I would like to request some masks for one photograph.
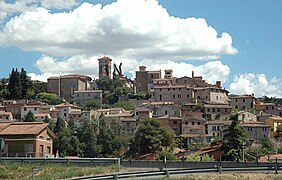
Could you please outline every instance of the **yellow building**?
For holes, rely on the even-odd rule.
[[[274,138],[275,135],[276,137],[277,133],[276,134],[277,126],[281,124],[282,124],[282,117],[280,116],[275,116],[273,117],[269,117],[269,118],[265,120],[265,124],[269,125],[271,126],[270,137],[273,138]],[[280,135],[282,135],[282,132],[280,132]]]

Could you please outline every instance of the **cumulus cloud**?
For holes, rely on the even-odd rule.
[[[282,81],[276,77],[274,77],[271,79],[267,79],[266,75],[265,74],[245,73],[247,74],[243,74],[235,75],[233,83],[230,84],[230,92],[234,94],[250,94],[254,93],[256,97],[264,96],[264,95],[272,97],[282,97]]]
[[[119,0],[103,7],[99,4],[94,5],[89,3],[83,3],[71,12],[64,12],[52,13],[46,9],[42,8],[26,11],[7,22],[0,34],[0,45],[5,45],[16,46],[26,51],[38,51],[46,54],[58,56],[74,56],[78,54],[83,54],[90,56],[106,53],[111,56],[132,59],[142,58],[145,59],[179,60],[192,59],[216,59],[225,54],[234,54],[238,52],[232,45],[232,39],[230,35],[224,32],[221,35],[202,18],[179,18],[171,16],[168,13],[156,0]],[[59,8],[61,0],[42,0],[42,5],[51,6],[52,2],[56,2]]]
[[[77,4],[75,0],[15,0],[15,2],[11,3],[6,2],[5,0],[1,0],[0,3],[0,24],[7,16],[12,15],[15,13],[20,13],[24,11],[31,10],[33,10],[40,6],[49,9],[53,8],[58,9],[69,9],[75,5]]]
[[[129,77],[134,78],[135,76],[135,72],[140,65],[146,65],[148,70],[158,70],[173,69],[173,77],[191,76],[192,69],[195,73],[195,75],[201,75],[207,82],[211,83],[215,83],[215,81],[220,80],[224,83],[228,79],[230,72],[230,68],[226,65],[219,61],[214,61],[208,62],[202,65],[197,66],[184,62],[177,62],[169,60],[165,61],[155,61],[147,59],[139,61],[132,59],[117,58],[113,58],[112,65],[113,67],[113,62],[117,64],[122,63],[122,69],[124,73],[129,75]],[[73,73],[77,73],[91,76],[93,78],[98,78],[98,58],[102,57],[94,56],[90,57],[83,55],[79,55],[75,56],[65,59],[61,60],[45,55],[44,54],[41,58],[36,61],[35,65],[42,73],[41,75],[31,74],[32,79],[44,80],[45,82],[48,77],[55,75],[63,75],[60,73],[64,72],[64,74]]]

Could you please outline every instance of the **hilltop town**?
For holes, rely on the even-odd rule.
[[[5,140],[5,146],[2,152],[2,156],[26,156],[43,157],[48,156],[52,157],[58,154],[62,156],[83,156],[87,157],[118,156],[127,157],[134,150],[136,158],[148,158],[164,149],[161,147],[173,147],[179,151],[175,152],[168,150],[178,157],[192,154],[203,155],[207,154],[215,159],[223,155],[220,146],[224,142],[225,130],[229,128],[232,122],[230,118],[234,113],[238,116],[239,126],[247,133],[245,144],[240,148],[262,147],[264,140],[279,147],[282,130],[282,106],[277,99],[266,97],[257,97],[253,94],[230,95],[228,90],[223,87],[220,81],[210,84],[205,81],[202,76],[195,75],[193,70],[187,70],[187,76],[174,78],[172,69],[165,69],[163,76],[160,70],[147,70],[145,65],[139,67],[134,80],[125,76],[122,71],[122,65],[112,64],[112,59],[105,56],[99,59],[99,79],[93,80],[90,76],[79,74],[71,74],[48,78],[47,82],[31,81],[27,89],[23,83],[20,95],[16,96],[15,90],[17,86],[12,86],[12,74],[20,72],[13,70],[9,79],[1,79],[0,134]],[[158,139],[156,134],[154,147],[150,146],[146,148],[141,147],[148,145],[142,139],[134,147],[130,145],[137,142],[141,129],[145,126],[141,123],[147,119],[155,119],[168,132],[173,134],[173,142],[165,145],[169,138],[163,140],[164,134]],[[112,138],[119,142],[106,145]],[[95,139],[90,139],[91,132],[96,134]],[[69,144],[74,146],[67,150]],[[19,74],[24,75],[24,70]],[[159,144],[158,141],[166,141]]]

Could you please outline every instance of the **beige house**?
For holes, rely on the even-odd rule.
[[[9,121],[13,120],[13,117],[11,112],[0,111],[0,121]]]
[[[239,111],[238,114],[238,120],[242,122],[256,122],[257,120],[257,115],[254,114],[250,112],[246,111]]]
[[[229,96],[230,102],[230,106],[234,109],[243,110],[247,110],[253,108],[255,108],[255,104],[256,98],[255,99],[254,95],[232,95],[234,96]]]
[[[256,101],[256,110],[257,112],[261,112],[269,114],[276,116],[282,116],[282,105],[275,103],[265,103],[260,101]]]
[[[188,137],[188,138],[190,142],[195,138],[201,137],[205,137],[205,124],[207,121],[203,118],[202,117],[202,113],[196,112],[186,112],[183,114],[182,121],[182,136]]]
[[[134,118],[138,121],[142,119],[148,118],[152,118],[153,117],[153,113],[152,110],[151,110],[147,108],[136,108],[134,111]]]
[[[55,137],[48,127],[48,124],[39,122],[19,122],[17,123],[0,123],[0,136],[4,138],[5,142],[5,146],[3,151],[2,156],[15,157],[53,157],[53,138]]]
[[[176,136],[177,136],[181,135],[182,131],[182,118],[180,117],[174,117],[169,115],[165,115],[165,116],[158,117],[158,118],[160,121],[162,125],[167,126],[174,131]]]
[[[271,127],[270,132],[270,137],[273,138],[276,136],[280,136],[282,135],[281,131],[279,135],[277,131],[277,127],[278,125],[282,125],[282,117],[278,116],[272,116],[274,117],[269,117],[269,118],[265,120],[265,124],[270,126]]]
[[[231,121],[223,121],[219,120],[216,120],[212,121],[207,121],[205,125],[205,129],[207,140],[207,142],[211,142],[212,138],[214,138],[216,136],[220,138],[221,139],[223,139],[224,132],[223,131],[229,127],[231,123]]]
[[[74,100],[75,102],[80,105],[86,104],[87,102],[94,101],[94,100],[100,103],[102,103],[102,90],[88,90],[84,91],[74,91],[74,96],[73,94]]]
[[[175,85],[169,84],[171,85],[163,86],[155,86],[153,87],[154,91],[154,98],[156,102],[174,102],[178,103],[182,105],[188,103],[190,103],[194,101],[194,93],[193,88],[191,88],[185,85]]]
[[[271,126],[260,122],[246,122],[241,124],[241,126],[243,126],[245,131],[248,135],[249,139],[249,141],[260,141],[264,139],[265,138],[269,137],[270,133]]]
[[[134,134],[136,132],[137,128],[137,123],[136,119],[132,118],[122,118],[120,119],[121,123],[121,134]]]
[[[206,119],[211,120],[224,120],[228,119],[230,114],[232,110],[232,108],[227,104],[204,104],[204,112]]]
[[[147,108],[153,111],[153,116],[157,117],[162,116],[168,115],[170,116],[181,117],[182,115],[182,106],[177,103],[173,102],[146,102],[139,106],[142,107]]]

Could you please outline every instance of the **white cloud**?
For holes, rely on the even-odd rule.
[[[41,6],[48,9],[52,8],[61,9],[69,9],[71,8],[77,4],[75,0],[41,0]]]
[[[13,3],[9,3],[4,0],[1,0],[0,3],[0,24],[8,15],[12,15],[15,13],[20,13],[29,10],[33,10],[36,8],[41,6],[42,7],[49,9],[53,8],[58,9],[69,9],[77,4],[75,0],[15,0],[15,2]]]
[[[215,82],[219,80],[223,83],[227,82],[230,72],[230,68],[226,65],[222,64],[222,62],[218,61],[214,61],[208,62],[202,65],[196,66],[188,63],[182,62],[167,61],[161,64],[156,63],[158,64],[152,62],[148,67],[152,70],[156,70],[163,69],[161,70],[169,69],[173,69],[173,76],[176,77],[180,77],[187,76],[191,77],[191,74],[193,70],[195,75],[196,76],[203,76],[203,79],[210,83],[214,84]]]
[[[256,97],[264,96],[264,95],[272,97],[282,97],[282,83],[281,79],[274,77],[270,80],[263,74],[245,73],[247,74],[243,74],[235,75],[234,80],[234,82],[230,84],[230,92],[234,94],[250,94],[254,93]]]
[[[229,78],[230,68],[226,65],[222,64],[220,61],[216,61],[208,62],[204,64],[199,66],[195,66],[191,64],[183,62],[175,62],[170,60],[164,61],[143,60],[141,61],[134,60],[117,57],[118,58],[113,58],[112,65],[112,73],[113,71],[113,65],[115,62],[118,66],[122,62],[122,70],[124,74],[131,74],[131,78],[135,77],[135,72],[141,64],[147,66],[148,70],[157,70],[161,69],[163,71],[166,69],[173,69],[173,77],[191,76],[192,69],[193,71],[194,69],[195,75],[202,75],[205,80],[210,83],[215,83],[215,81],[220,80],[224,83]],[[89,57],[82,55],[73,56],[73,57],[61,60],[56,59],[47,55],[43,55],[41,58],[36,61],[35,65],[42,73],[42,75],[38,75],[32,74],[32,79],[36,79],[45,80],[49,77],[54,75],[58,75],[64,72],[64,74],[73,73],[88,75],[94,78],[98,78],[98,57],[97,56]]]
[[[206,20],[202,18],[188,18],[184,19],[171,16],[168,13],[156,0],[119,0],[103,7],[99,4],[95,5],[88,3],[84,3],[69,13],[52,13],[43,8],[24,12],[20,15],[13,18],[4,26],[3,30],[0,34],[0,45],[7,45],[16,46],[26,51],[38,51],[46,54],[60,56],[74,56],[78,54],[85,54],[88,56],[93,56],[105,53],[114,57],[120,57],[126,59],[160,59],[164,60],[169,59],[174,60],[197,59],[216,59],[225,54],[233,54],[238,53],[236,49],[232,47],[232,39],[230,35],[226,33],[219,35],[215,29],[207,24]]]

